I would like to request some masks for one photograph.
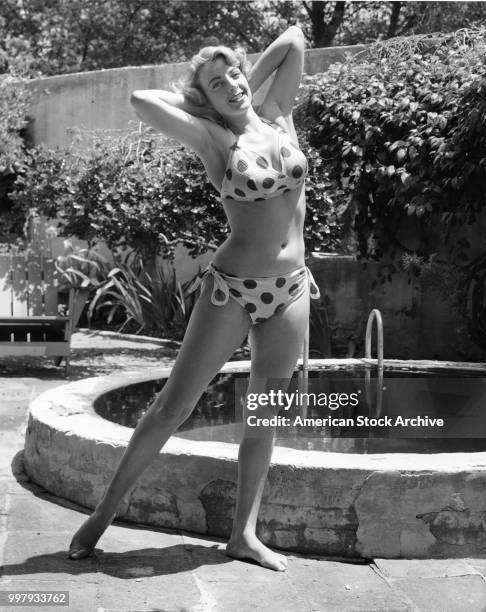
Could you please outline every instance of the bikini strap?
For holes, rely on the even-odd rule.
[[[225,280],[218,270],[215,267],[211,261],[203,272],[194,282],[188,290],[188,293],[192,293],[201,285],[204,278],[209,274],[213,277],[214,280],[211,297],[211,302],[217,306],[223,306],[229,301],[229,288]]]
[[[233,144],[230,146],[229,151],[228,157],[226,161],[226,165],[225,170],[230,166],[235,150],[238,148],[238,144],[240,136],[236,136],[229,128],[226,128],[231,134],[233,136],[234,140]],[[224,176],[223,178],[223,183],[224,181]]]
[[[268,119],[264,117],[260,116],[260,118],[263,122],[276,128],[282,132],[283,133],[287,134],[287,133],[280,125],[275,122]]]
[[[228,285],[223,277],[220,273],[215,267],[211,261],[208,267],[207,272],[212,275],[214,280],[211,298],[212,303],[217,306],[223,306],[228,302],[229,298],[229,289]]]
[[[306,265],[306,270],[309,287],[309,291],[311,299],[319,299],[321,296],[319,288],[309,268]]]

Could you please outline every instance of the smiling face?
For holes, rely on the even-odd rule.
[[[199,71],[198,80],[199,84],[212,107],[224,118],[230,119],[235,116],[241,114],[251,106],[251,93],[247,79],[238,66],[234,65],[230,65],[225,61],[224,57],[220,56],[202,66]]]

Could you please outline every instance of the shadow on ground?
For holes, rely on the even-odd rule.
[[[6,565],[2,566],[2,573],[4,577],[11,577],[36,574],[55,573],[69,574],[76,576],[86,573],[100,573],[121,579],[129,579],[170,575],[194,570],[201,566],[218,565],[233,562],[217,545],[210,547],[195,544],[187,545],[182,544],[163,548],[146,548],[117,553],[110,552],[104,553],[102,549],[96,548],[93,555],[85,559],[75,561],[68,559],[66,550],[58,551],[48,554],[38,555],[27,558],[23,563]]]

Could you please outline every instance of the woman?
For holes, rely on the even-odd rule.
[[[304,182],[306,161],[298,145],[291,112],[303,69],[304,41],[300,28],[291,27],[266,49],[247,76],[244,55],[224,47],[206,47],[193,59],[191,78],[181,94],[157,90],[134,91],[131,101],[139,116],[150,125],[192,149],[202,160],[210,180],[220,193],[231,231],[230,235],[218,249],[204,276],[201,294],[192,314],[181,348],[167,383],[136,428],[118,468],[103,497],[93,513],[75,534],[70,547],[70,558],[78,559],[89,555],[101,535],[113,519],[117,505],[167,440],[188,416],[211,380],[250,333],[252,356],[248,393],[266,393],[276,387],[285,389],[293,373],[303,342],[309,316],[309,289],[315,298],[319,293],[304,263],[303,225],[305,212]],[[239,451],[237,501],[233,529],[226,551],[230,557],[255,560],[263,566],[279,571],[286,570],[286,559],[263,545],[255,535],[257,517],[272,451],[274,431],[269,427],[257,429],[246,426]],[[252,94],[276,70],[275,77],[257,114],[252,105]],[[279,408],[260,406],[258,416],[272,416]]]

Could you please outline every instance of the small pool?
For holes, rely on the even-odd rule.
[[[465,452],[486,451],[486,412],[483,401],[486,396],[486,378],[482,372],[464,370],[459,377],[454,369],[411,371],[401,368],[386,368],[383,383],[376,378],[376,369],[355,368],[314,371],[310,372],[305,404],[299,406],[299,380],[294,378],[282,400],[276,423],[276,445],[302,450],[348,453],[404,453]],[[243,433],[243,403],[249,376],[244,373],[227,373],[216,376],[203,395],[189,418],[175,434],[179,437],[191,440],[239,443]],[[96,412],[104,418],[128,427],[134,428],[166,381],[162,379],[138,383],[110,391],[98,398],[94,405]],[[250,422],[256,423],[258,412],[247,412]],[[376,395],[381,391],[379,403]]]
[[[276,548],[310,554],[371,558],[486,557],[486,533],[484,528],[486,477],[485,427],[484,422],[486,366],[479,364],[385,360],[385,379],[366,379],[370,366],[376,368],[375,360],[349,359],[345,360],[310,360],[309,392],[359,394],[356,406],[341,404],[337,410],[311,404],[293,409],[293,416],[314,419],[331,415],[351,422],[278,428],[279,445],[274,449],[258,520],[258,537]],[[170,374],[168,367],[131,371],[74,382],[39,395],[31,404],[24,453],[26,473],[48,491],[89,508],[96,507],[129,442],[135,424]],[[238,447],[243,417],[241,398],[245,393],[249,362],[230,362],[223,367],[191,417],[168,443],[121,502],[116,516],[133,522],[183,530],[227,538],[231,530],[236,492]],[[358,418],[414,418],[418,415],[445,420],[445,427],[393,427],[382,425],[358,426]],[[382,388],[381,403],[377,401],[377,388]]]

